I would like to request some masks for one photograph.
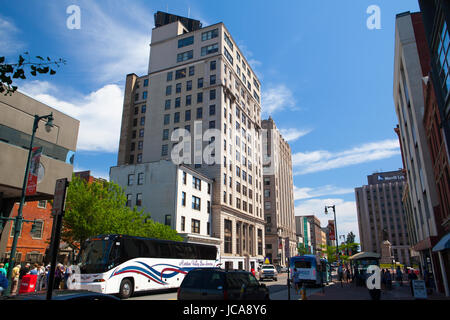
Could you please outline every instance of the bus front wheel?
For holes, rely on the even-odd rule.
[[[133,285],[131,280],[129,279],[123,279],[121,283],[119,293],[119,297],[122,299],[126,299],[130,297],[132,295],[133,291]]]

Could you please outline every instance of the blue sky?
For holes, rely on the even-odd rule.
[[[49,1],[38,1],[4,2],[0,14],[0,55],[4,55],[12,61],[22,52],[29,50],[31,54],[67,59],[67,64],[58,69],[55,76],[45,76],[19,83],[20,90],[80,120],[81,124],[74,170],[91,170],[94,175],[107,177],[111,166],[116,165],[125,76],[129,73],[145,74],[147,70],[151,30],[154,26],[153,13],[160,10],[201,20],[204,26],[223,21],[261,80],[263,116],[271,115],[291,146],[293,155],[296,215],[316,214],[324,227],[328,218],[323,212],[324,205],[336,205],[338,231],[340,235],[353,231],[359,240],[354,193],[354,188],[367,183],[366,176],[376,171],[396,170],[402,166],[397,138],[393,129],[397,123],[392,97],[395,15],[403,11],[419,11],[417,0],[375,1],[353,0],[287,1],[118,1]],[[69,15],[65,12],[69,5],[79,5],[81,12],[81,28],[71,30],[65,25]],[[371,14],[366,12],[370,4],[380,7],[381,29],[370,30],[365,23]]]

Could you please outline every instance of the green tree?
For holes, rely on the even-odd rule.
[[[156,222],[150,219],[149,214],[144,213],[143,210],[139,211],[135,208],[132,209],[126,206],[126,197],[122,188],[113,182],[101,181],[95,181],[90,183],[73,175],[72,180],[67,191],[66,204],[66,211],[63,221],[62,236],[62,240],[72,245],[77,246],[91,236],[102,234],[122,234],[171,240],[181,241],[183,239],[176,232],[168,226]]]
[[[50,67],[55,66],[59,67],[59,66],[66,63],[64,59],[52,60],[49,56],[45,59],[40,56],[36,56],[34,61],[30,58],[29,53],[25,52],[23,55],[19,55],[17,63],[7,63],[5,56],[0,56],[0,93],[4,92],[4,96],[10,94],[16,91],[18,87],[17,85],[13,85],[14,79],[20,79],[25,80],[28,73],[33,76],[37,76],[37,74],[48,74],[53,75],[57,72]]]
[[[309,254],[309,251],[305,244],[301,243],[299,243],[298,246],[298,254],[301,255]]]

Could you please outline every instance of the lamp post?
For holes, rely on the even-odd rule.
[[[45,125],[47,133],[49,132],[53,126],[53,114],[51,113],[48,115],[42,116],[34,115],[34,120],[27,161],[25,171],[21,196],[21,199],[19,207],[18,214],[15,219],[14,226],[14,236],[10,254],[9,265],[8,272],[7,270],[8,287],[5,291],[5,295],[9,295],[11,291],[12,284],[11,279],[12,270],[15,266],[15,258],[18,239],[22,225],[24,221],[22,211],[25,201],[26,191],[27,187],[29,170],[30,164],[31,153],[32,153],[34,137],[37,130],[38,126],[40,120],[46,119],[47,121]]]
[[[338,248],[338,238],[336,218],[335,207],[335,205],[331,206],[325,206],[325,214],[328,214],[328,208],[332,208],[333,209],[334,217],[334,227],[335,231],[336,247],[336,259],[339,259]]]

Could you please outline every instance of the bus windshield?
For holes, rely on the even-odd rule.
[[[113,241],[107,238],[105,239],[100,239],[90,240],[86,241],[81,250],[80,255],[78,261],[78,265],[80,268],[81,273],[101,273],[106,271],[110,268],[108,265],[110,261],[110,253]]]

